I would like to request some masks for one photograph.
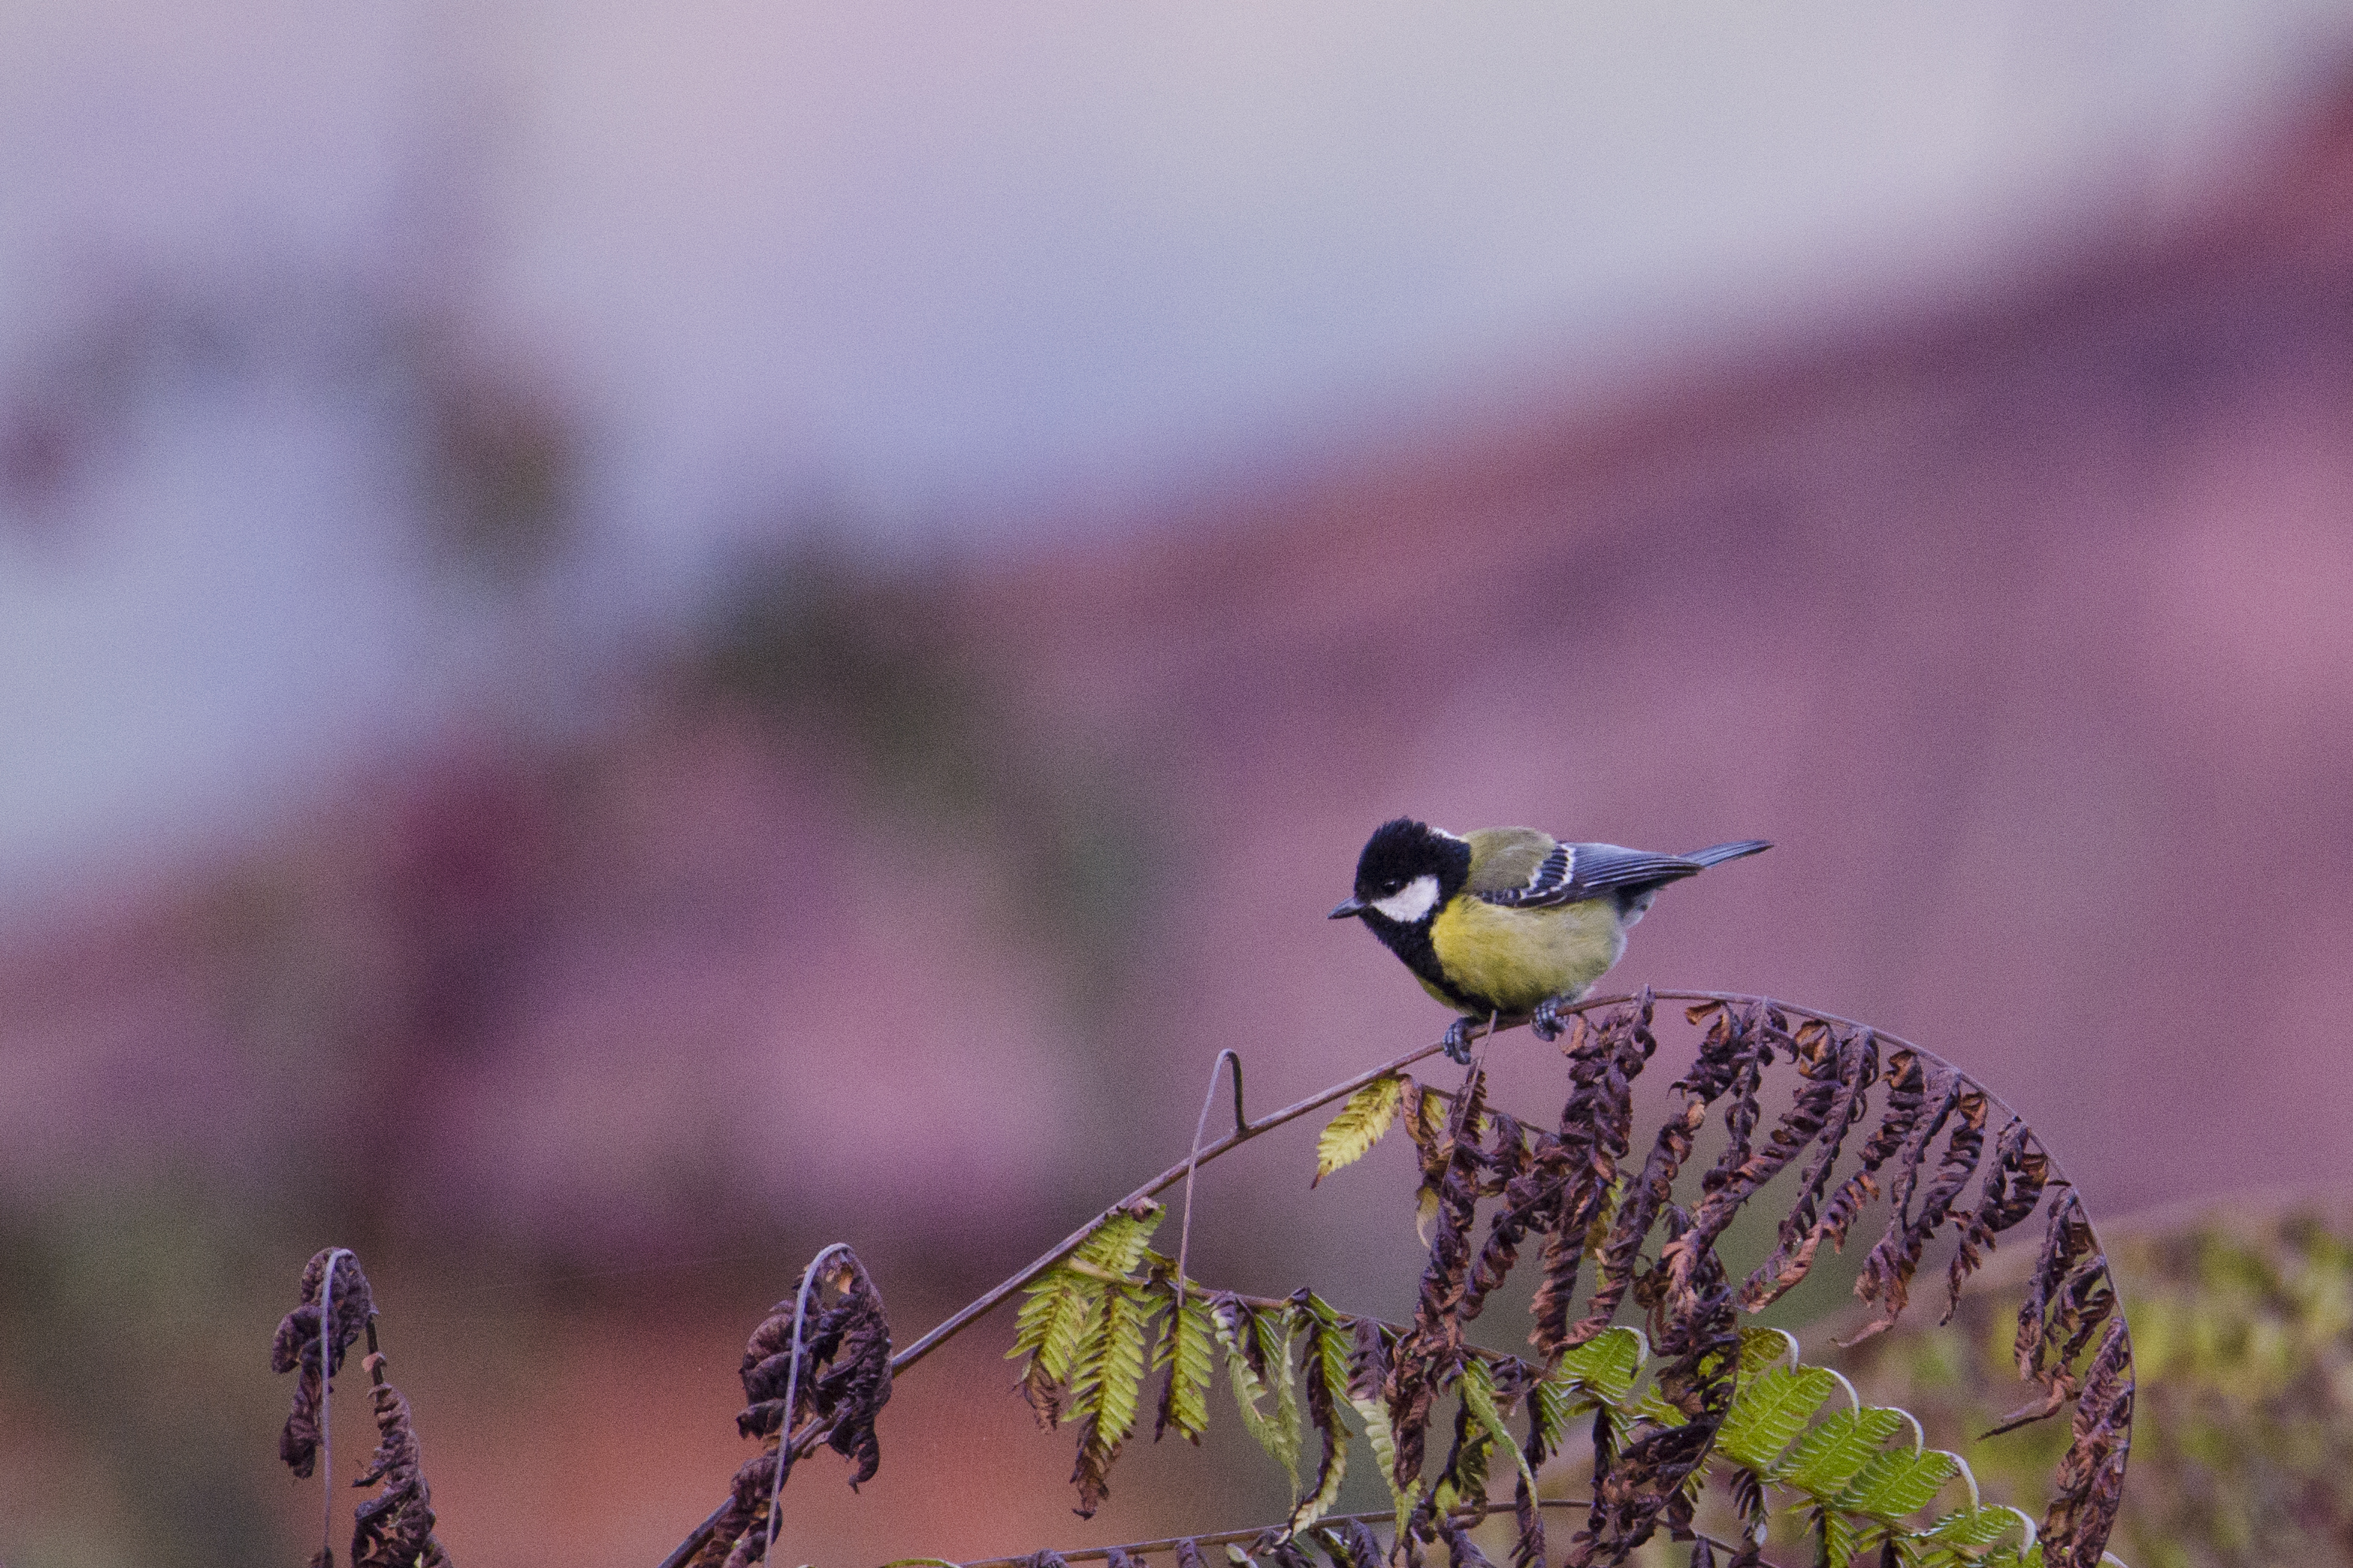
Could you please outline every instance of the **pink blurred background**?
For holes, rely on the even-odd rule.
[[[290,1563],[315,1539],[317,1494],[277,1471],[263,1347],[307,1255],[339,1241],[367,1259],[457,1560],[653,1563],[718,1500],[743,1451],[732,1425],[740,1342],[818,1245],[849,1239],[874,1268],[905,1340],[1183,1150],[1215,1050],[1237,1046],[1267,1107],[1430,1038],[1444,1018],[1363,933],[1324,922],[1367,829],[1396,812],[1675,849],[1755,834],[1779,847],[1662,899],[1617,979],[1770,992],[1899,1031],[1968,1065],[2034,1120],[2102,1215],[2256,1188],[2339,1189],[2353,1147],[2344,1044],[2353,976],[2353,26],[2320,5],[1732,8],[1674,19],[1604,8],[707,6],[186,10],[29,1],[0,17],[0,1560],[24,1564]],[[796,1478],[794,1562],[993,1554],[1255,1522],[1282,1505],[1230,1446],[1135,1458],[1093,1524],[1069,1517],[1065,1450],[1006,1394],[1002,1322],[908,1380],[883,1422],[883,1476],[854,1499],[821,1462]],[[1234,1287],[1405,1310],[1415,1261],[1395,1150],[1308,1196],[1306,1136],[1254,1147],[1204,1178],[1198,1272]],[[1507,1068],[1537,1110],[1549,1079],[1532,1044]]]

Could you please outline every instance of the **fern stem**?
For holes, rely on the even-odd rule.
[[[1185,1175],[1179,1247],[1176,1254],[1175,1291],[1176,1311],[1181,1316],[1187,1290],[1186,1265],[1188,1254],[1195,1181],[1201,1156],[1201,1144],[1215,1100],[1219,1071],[1230,1063],[1234,1097],[1236,1132],[1238,1136],[1249,1127],[1243,1106],[1241,1058],[1237,1051],[1229,1047],[1221,1049],[1216,1058],[1189,1151]]]
[[[1250,1542],[1282,1530],[1281,1525],[1262,1525],[1232,1531],[1209,1532],[1057,1552],[1066,1563],[1108,1558],[1114,1552],[1140,1554],[1174,1549],[1181,1540],[1203,1546]],[[1477,1523],[1494,1514],[1510,1512],[1514,1505],[1507,1500],[1461,1506],[1451,1511],[1450,1517],[1462,1524]],[[1319,1526],[1347,1523],[1387,1524],[1392,1521],[1392,1510],[1386,1510],[1356,1514],[1327,1515],[1317,1521]],[[973,1561],[958,1564],[955,1568],[1016,1568],[1033,1560],[1035,1553],[1020,1556]],[[1591,1505],[1581,1500],[1540,1500],[1539,1508],[1586,1509]]]

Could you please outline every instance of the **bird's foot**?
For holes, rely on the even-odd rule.
[[[1540,1002],[1530,1014],[1530,1028],[1539,1038],[1549,1043],[1556,1041],[1566,1033],[1567,1025],[1563,1021],[1561,1014],[1565,998],[1552,997]]]
[[[1445,1053],[1450,1059],[1459,1065],[1469,1066],[1472,1058],[1472,1032],[1479,1021],[1464,1016],[1456,1019],[1448,1028],[1443,1042]]]

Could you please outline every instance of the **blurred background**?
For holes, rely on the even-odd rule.
[[[1617,978],[1769,992],[1899,1031],[1971,1068],[2032,1119],[2100,1215],[2340,1188],[2353,1153],[2353,13],[2309,0],[2160,5],[232,5],[13,0],[0,11],[0,1561],[23,1566],[291,1563],[316,1540],[319,1495],[277,1468],[267,1340],[317,1247],[360,1249],[457,1561],[652,1564],[724,1493],[742,1340],[818,1245],[848,1239],[875,1270],[903,1342],[1184,1150],[1215,1050],[1236,1046],[1266,1108],[1430,1039],[1445,1019],[1364,932],[1324,921],[1372,826],[1398,812],[1675,849],[1753,835],[1779,846],[1663,899]],[[1238,1445],[1139,1456],[1091,1525],[1069,1516],[1067,1436],[1032,1432],[999,1360],[1009,1318],[910,1377],[883,1422],[883,1474],[854,1499],[822,1461],[796,1478],[794,1562],[996,1554],[1252,1523],[1283,1504]],[[1233,1288],[1407,1312],[1417,1263],[1399,1149],[1308,1195],[1305,1131],[1204,1174],[1195,1272]],[[1558,1075],[1521,1049],[1529,1115]],[[349,1399],[338,1467],[369,1441]]]

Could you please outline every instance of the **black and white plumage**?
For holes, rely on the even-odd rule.
[[[1607,895],[1639,899],[1644,910],[1662,887],[1717,864],[1770,848],[1767,840],[1743,840],[1718,845],[1679,856],[1598,843],[1554,844],[1525,883],[1509,889],[1473,889],[1475,897],[1499,907],[1523,909],[1552,908]],[[1534,830],[1509,829],[1499,831],[1516,834]]]

